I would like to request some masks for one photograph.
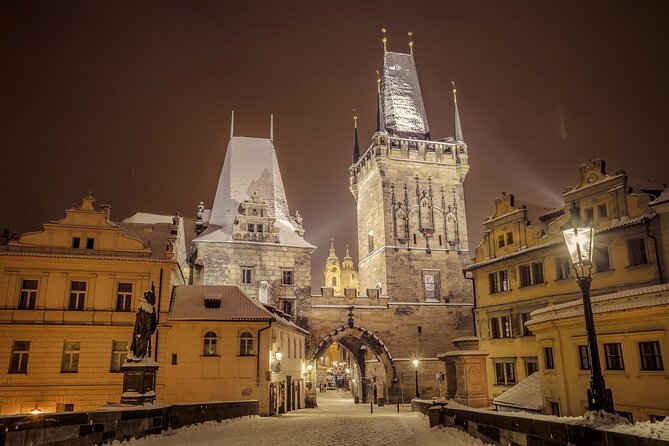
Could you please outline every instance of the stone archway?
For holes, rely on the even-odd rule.
[[[314,362],[318,360],[332,344],[338,343],[348,350],[352,353],[357,363],[360,370],[364,375],[365,367],[365,351],[360,347],[364,346],[372,352],[382,365],[385,372],[384,386],[388,391],[388,401],[393,403],[397,396],[397,383],[395,366],[393,362],[393,358],[388,349],[381,339],[371,331],[359,325],[349,322],[349,324],[337,328],[326,335],[319,343],[311,356],[311,361]],[[363,392],[363,401],[367,401],[366,395]]]

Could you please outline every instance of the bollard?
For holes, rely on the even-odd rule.
[[[373,401],[370,401],[370,413],[373,414]]]
[[[398,400],[397,402],[397,413],[401,412],[400,411],[400,404]]]

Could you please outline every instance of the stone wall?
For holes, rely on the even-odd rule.
[[[427,414],[429,418],[430,426],[440,425],[460,428],[485,442],[506,446],[541,446],[545,445],[558,446],[668,446],[669,441],[649,438],[597,429],[588,426],[578,425],[567,420],[563,421],[557,417],[550,419],[542,419],[490,411],[468,409],[463,407],[453,408],[427,401],[413,401],[411,409]]]
[[[197,404],[178,404],[153,408],[131,408],[88,412],[28,414],[0,417],[0,443],[4,446],[88,446],[116,440],[123,441],[160,433],[169,428],[175,429],[190,424],[236,418],[258,414],[258,401],[244,401]]]

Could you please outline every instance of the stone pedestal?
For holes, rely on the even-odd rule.
[[[156,375],[159,365],[151,358],[143,358],[136,362],[131,362],[127,361],[122,365],[121,370],[124,374],[123,385],[123,392],[121,396],[121,403],[126,404],[141,405],[147,403],[154,403],[156,399],[155,388],[155,383]]]
[[[316,386],[314,386],[312,382],[307,382],[305,388],[306,386],[305,397],[305,408],[317,408],[317,403]]]
[[[487,351],[478,350],[478,339],[474,337],[460,337],[452,341],[459,349],[436,355],[440,360],[444,361],[446,368],[446,399],[452,398],[459,403],[472,407],[487,407],[489,404],[487,390],[487,379],[485,358],[489,355]]]

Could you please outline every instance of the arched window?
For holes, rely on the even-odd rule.
[[[210,331],[204,335],[203,350],[203,356],[217,356],[217,336],[214,332]]]
[[[251,333],[247,332],[243,332],[240,337],[240,356],[253,356],[253,337]]]
[[[337,281],[336,277],[332,277],[332,285],[333,287],[337,285]]]

